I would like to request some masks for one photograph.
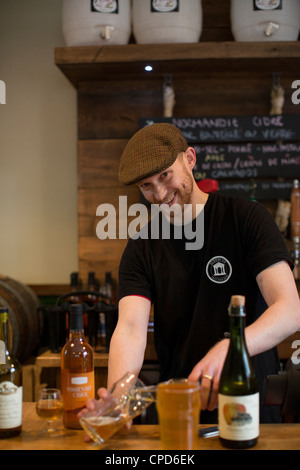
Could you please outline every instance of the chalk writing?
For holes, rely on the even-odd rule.
[[[144,118],[140,119],[140,128],[156,122],[169,122],[175,125],[181,130],[187,141],[191,143],[222,142],[251,142],[284,140],[295,141],[299,140],[300,116],[295,115],[261,116],[256,115],[252,116],[236,116],[192,117],[154,118]]]
[[[197,161],[194,170],[194,175],[196,179],[209,178],[219,179],[234,178],[249,178],[273,176],[289,177],[293,178],[297,173],[300,174],[300,143],[270,144],[259,144],[249,143],[244,145],[239,144],[207,145],[194,145],[197,157]],[[199,177],[198,173],[202,175]]]

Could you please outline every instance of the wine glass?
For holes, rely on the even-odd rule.
[[[131,373],[127,373],[114,384],[106,399],[97,400],[95,404],[95,409],[91,411],[83,410],[80,414],[80,423],[91,439],[97,444],[102,444],[121,428],[124,426],[127,421],[131,420],[142,413],[149,405],[155,401],[151,387],[146,387],[142,381],[135,375]]]
[[[47,432],[49,436],[56,434],[57,430],[57,424],[63,413],[63,406],[61,394],[60,390],[55,388],[44,388],[39,391],[38,399],[36,405],[36,411],[39,417],[47,421],[47,427],[42,431]]]

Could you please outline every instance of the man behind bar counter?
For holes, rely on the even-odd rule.
[[[247,326],[245,330],[247,344],[259,382],[261,398],[264,378],[270,374],[277,374],[280,368],[276,345],[300,328],[300,303],[292,271],[292,262],[281,235],[272,217],[263,205],[246,200],[205,193],[199,189],[193,177],[192,170],[196,162],[195,152],[175,126],[160,122],[139,130],[129,141],[121,158],[119,173],[119,180],[126,185],[137,184],[146,200],[153,204],[165,204],[171,209],[178,203],[185,211],[188,203],[192,209],[192,228],[198,230],[197,219],[202,216],[201,228],[203,232],[203,212],[197,214],[196,207],[204,207],[204,245],[197,249],[187,249],[188,243],[184,229],[180,238],[174,236],[161,239],[153,239],[149,228],[149,237],[130,239],[123,254],[119,270],[119,319],[110,344],[108,379],[108,388],[127,371],[139,373],[143,363],[151,304],[154,304],[155,345],[160,369],[160,380],[167,380],[173,377],[187,377],[192,380],[201,380],[201,395],[202,403],[201,422],[217,422],[216,409],[220,376],[229,344],[226,334],[229,330],[228,309],[231,295],[240,294],[246,297]],[[278,410],[271,407],[264,407],[261,402],[260,422],[279,422],[280,418]]]

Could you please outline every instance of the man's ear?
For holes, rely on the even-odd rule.
[[[185,152],[184,152],[186,164],[191,171],[194,167],[196,163],[196,154],[194,148],[190,147],[189,146]]]

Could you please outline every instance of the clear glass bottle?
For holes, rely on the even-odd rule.
[[[94,375],[93,350],[84,338],[83,319],[83,312],[81,304],[72,304],[70,307],[70,325],[69,338],[62,350],[61,355],[61,387],[64,407],[63,422],[65,427],[73,429],[82,429],[77,415],[85,405],[88,398],[95,398]]]
[[[231,302],[229,307],[230,329],[230,343],[220,380],[219,388],[218,407],[220,440],[225,447],[232,448],[249,448],[255,446],[257,442],[259,434],[259,395],[258,386],[255,374],[246,345],[244,332],[245,322],[245,296],[235,295],[231,297]]]
[[[20,434],[22,429],[22,399],[23,395],[21,366],[18,360],[10,355],[8,348],[8,328],[9,308],[0,308],[0,439],[14,437]]]

